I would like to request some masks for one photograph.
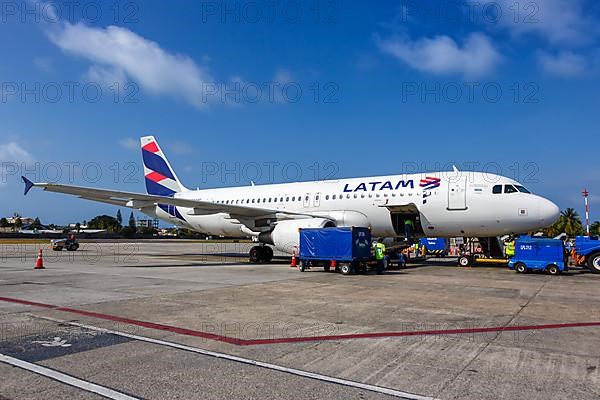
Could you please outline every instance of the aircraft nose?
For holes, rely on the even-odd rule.
[[[539,214],[540,222],[544,224],[545,226],[549,226],[553,224],[558,219],[560,214],[560,210],[558,206],[551,201],[544,198],[541,198],[539,202]]]

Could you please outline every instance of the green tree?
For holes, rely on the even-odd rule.
[[[117,219],[118,224],[122,226],[122,217],[120,209],[117,212],[116,217],[116,221]]]
[[[94,229],[101,229],[106,230],[110,232],[117,232],[120,230],[120,226],[115,218],[107,215],[99,215],[90,220],[87,227]]]
[[[590,234],[593,235],[600,235],[600,221],[596,221],[592,223],[590,227]]]
[[[120,233],[126,238],[134,238],[136,233],[136,228],[134,227],[127,226],[122,228],[121,227]]]
[[[136,227],[136,222],[135,218],[133,214],[133,212],[131,212],[129,219],[128,226],[131,228],[135,229]]]
[[[20,230],[21,229],[23,225],[22,221],[20,217],[17,217],[15,220],[14,224],[14,228],[18,230]]]
[[[9,224],[7,219],[5,217],[1,217],[3,218],[0,218],[0,227],[5,228],[10,226],[10,224]]]
[[[578,213],[572,208],[568,208],[562,211],[560,217],[554,225],[548,229],[548,236],[555,236],[559,234],[564,232],[570,237],[572,237],[583,234],[584,232],[580,218]]]

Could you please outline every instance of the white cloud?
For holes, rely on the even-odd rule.
[[[30,153],[15,142],[9,142],[5,144],[0,144],[0,188],[7,184],[9,176],[13,176],[22,166],[32,162],[34,159]]]
[[[562,51],[556,54],[552,54],[544,52],[540,52],[538,55],[538,61],[543,70],[548,73],[554,75],[568,77],[578,76],[584,73],[586,68],[586,62],[583,57],[574,53],[567,51]]]
[[[16,142],[11,142],[0,145],[0,162],[30,162],[34,159],[29,152],[23,148]]]
[[[155,95],[165,95],[183,100],[200,109],[208,105],[202,95],[206,83],[212,79],[206,68],[198,65],[188,56],[168,52],[160,47],[157,43],[140,36],[128,29],[111,25],[105,29],[88,26],[80,23],[76,24],[63,22],[47,32],[51,41],[65,52],[85,58],[94,63],[87,76],[94,76],[101,80],[127,77],[139,84],[141,88]]]
[[[127,79],[125,72],[121,69],[117,68],[108,68],[102,67],[98,65],[92,65],[88,70],[86,74],[87,79],[91,82],[95,82],[108,87],[112,87],[116,84],[121,85],[119,86],[122,90],[126,83]]]
[[[519,36],[529,33],[537,34],[553,44],[574,47],[588,44],[594,41],[598,33],[598,23],[584,7],[584,0],[539,0],[532,2],[515,2],[515,0],[495,0],[487,3],[495,3],[500,8],[502,13],[498,20],[499,26],[509,30],[512,35]]]
[[[124,139],[119,140],[119,145],[124,148],[130,150],[138,150],[140,147],[140,141],[132,138],[126,138]]]
[[[387,39],[375,38],[380,50],[393,56],[416,70],[442,75],[447,74],[461,74],[467,77],[476,77],[488,74],[496,67],[501,60],[501,56],[488,37],[480,33],[471,33],[460,47],[452,38],[444,35],[431,38],[423,38],[413,41],[405,37],[394,37]]]

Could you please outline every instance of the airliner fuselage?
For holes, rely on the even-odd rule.
[[[395,220],[395,216],[417,215],[424,234],[430,236],[496,236],[511,233],[525,232],[548,226],[556,220],[560,211],[555,204],[544,198],[530,193],[519,183],[501,176],[481,173],[453,172],[383,176],[310,182],[304,182],[186,191],[173,195],[181,198],[204,201],[226,205],[246,206],[297,213],[308,213],[333,219],[338,226],[370,226],[374,236],[396,236],[404,234],[403,221]],[[240,221],[230,218],[228,213],[204,215],[194,215],[193,209],[156,207],[154,215],[166,221],[210,234],[232,236],[247,236],[247,231],[241,228]],[[252,230],[261,227],[246,227]]]

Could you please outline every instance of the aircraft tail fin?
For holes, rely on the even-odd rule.
[[[172,196],[176,193],[188,190],[180,182],[154,136],[145,136],[140,138],[144,168],[145,184],[147,194],[167,196]]]

